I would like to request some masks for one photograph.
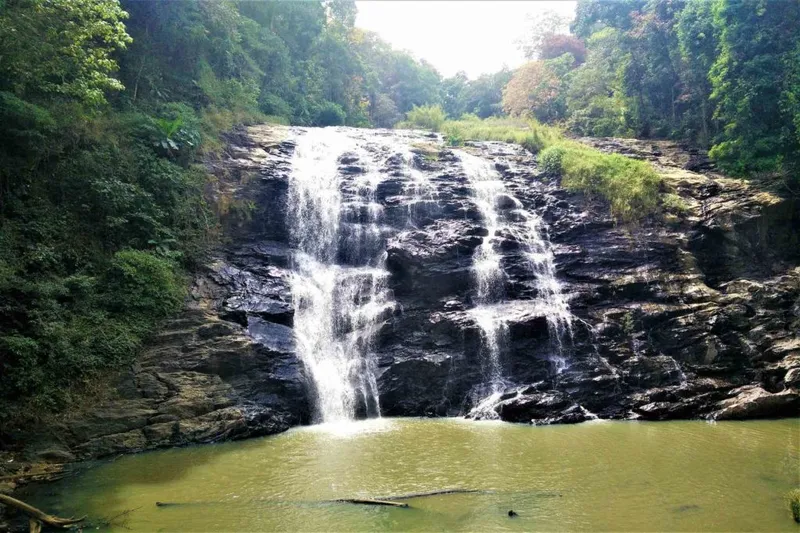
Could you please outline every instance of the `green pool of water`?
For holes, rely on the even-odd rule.
[[[234,443],[167,450],[126,457],[94,466],[80,475],[42,488],[30,498],[61,515],[87,514],[95,520],[135,508],[110,528],[114,531],[507,531],[555,530],[652,531],[800,531],[791,518],[783,496],[800,484],[800,419],[710,424],[698,421],[653,423],[595,422],[571,426],[534,427],[490,422],[479,423],[453,419],[384,419],[334,427],[302,427],[277,436]],[[476,489],[481,492],[409,499],[409,509],[332,503],[325,500],[356,497],[382,497],[444,488]],[[169,502],[178,504],[158,507],[155,502]],[[517,518],[506,515],[513,508]]]

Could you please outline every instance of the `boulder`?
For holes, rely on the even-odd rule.
[[[776,393],[771,393],[756,385],[749,385],[731,391],[730,397],[717,403],[715,411],[710,414],[712,418],[718,420],[743,419],[791,416],[797,416],[800,411],[800,392],[794,389],[789,389]]]

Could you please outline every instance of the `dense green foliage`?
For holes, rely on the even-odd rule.
[[[492,74],[484,74],[473,80],[468,80],[466,73],[460,72],[452,77],[444,79],[442,83],[442,97],[444,110],[449,117],[459,117],[465,114],[473,114],[481,118],[487,118],[491,116],[498,116],[503,114],[502,103],[502,91],[512,77],[512,71],[504,69]]]
[[[523,47],[533,61],[518,70],[504,92],[504,106],[511,114],[534,117],[549,122],[562,122],[578,135],[613,135],[683,139],[711,148],[711,154],[725,170],[742,176],[765,172],[796,177],[800,163],[800,131],[797,126],[800,107],[800,3],[793,0],[631,0],[612,2],[599,0],[579,0],[571,37],[556,25],[545,19]],[[560,52],[572,58],[566,67]],[[584,40],[585,50],[574,41],[576,37]]]
[[[787,501],[793,518],[795,522],[800,523],[800,489],[792,489],[787,495]]]

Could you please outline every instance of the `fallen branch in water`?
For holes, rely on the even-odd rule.
[[[392,501],[372,499],[339,499],[330,501],[334,502],[347,503],[365,505],[391,506],[395,507],[408,508],[409,504]]]
[[[492,491],[473,489],[441,489],[443,490],[438,490],[426,492],[414,493],[385,497],[379,499],[386,500],[400,500],[434,496],[438,495],[472,493],[492,493]]]
[[[30,517],[29,525],[31,533],[38,533],[41,529],[42,524],[58,528],[66,528],[83,521],[86,517],[76,518],[61,518],[50,515],[26,503],[4,494],[0,494],[0,503],[19,510],[26,514]]]

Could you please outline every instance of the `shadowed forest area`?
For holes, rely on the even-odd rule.
[[[569,138],[613,136],[678,140],[705,150],[727,174],[768,182],[784,195],[800,194],[800,3],[794,0],[624,0],[616,2],[580,0],[573,22],[552,16],[537,20],[521,44],[530,62],[471,80],[463,73],[444,79],[430,63],[394,49],[375,34],[356,28],[356,6],[352,1],[298,2],[220,0],[215,2],[108,0],[0,0],[0,427],[6,428],[63,408],[92,386],[98,373],[128,365],[154,327],[182,306],[190,273],[220,239],[219,216],[251,208],[219,195],[203,162],[224,150],[223,133],[237,126],[268,122],[307,126],[412,127],[441,131],[452,146],[471,139],[511,140],[538,154],[545,169],[564,178],[566,187],[605,197],[620,222],[636,222],[659,208],[658,179],[647,163],[598,153]]]

